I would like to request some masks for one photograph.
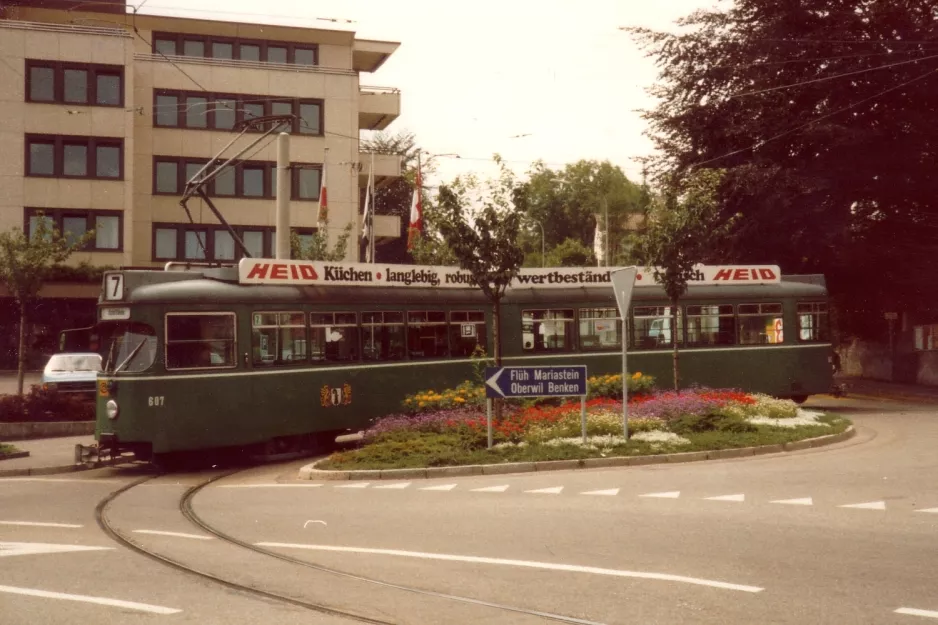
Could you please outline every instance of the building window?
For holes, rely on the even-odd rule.
[[[572,351],[574,347],[574,317],[572,309],[556,309],[554,310],[528,310],[522,311],[522,344],[525,352],[559,352]]]
[[[738,304],[739,344],[748,345],[784,343],[782,307],[781,303],[764,303],[760,304]]]
[[[579,330],[580,350],[602,350],[621,349],[621,320],[618,316],[616,308],[592,308],[588,309],[579,309]]]
[[[323,362],[344,361],[358,361],[360,333],[355,312],[328,312],[326,313],[310,313],[310,353],[313,361]]]
[[[64,136],[26,135],[27,164],[27,176],[75,177],[105,179],[122,179],[123,169],[123,139]]]
[[[224,37],[204,36],[163,32],[153,34],[153,50],[155,54],[172,55],[183,54],[187,56],[204,57],[209,50],[212,58],[229,60],[234,58],[243,61],[306,65],[318,65],[318,45],[276,41],[264,41]]]
[[[799,330],[799,341],[808,342],[829,342],[828,306],[826,302],[799,302],[796,306]]]
[[[323,100],[303,99],[272,96],[240,95],[169,90],[154,90],[154,125],[158,127],[183,127],[197,129],[232,130],[237,122],[273,115],[295,115],[292,126],[287,129],[292,133],[321,136],[323,125]]]
[[[380,312],[362,312],[362,325],[361,323],[364,360],[387,361],[403,360],[405,343],[404,332],[404,316],[402,312],[382,311]]]
[[[252,316],[252,337],[253,361],[255,365],[279,365],[305,362],[307,357],[306,322],[304,312],[255,312]]]
[[[123,66],[113,65],[43,61],[26,59],[26,98],[28,102],[47,103],[59,103],[102,106],[123,106]]]
[[[733,305],[718,305],[686,306],[687,340],[688,346],[695,346],[702,347],[716,345],[732,345],[736,343],[735,321]]]
[[[409,359],[445,358],[449,355],[448,340],[448,329],[445,311],[407,311],[407,339]]]
[[[919,325],[913,327],[914,341],[914,349],[918,351],[926,351],[938,348],[938,324],[929,324],[927,325]]]
[[[230,263],[240,260],[243,254],[228,229],[220,225],[158,223],[153,225],[152,246],[152,257],[154,261],[200,261]],[[252,257],[259,258],[272,258],[274,254],[273,238],[275,230],[271,227],[253,226],[233,226],[235,232],[242,241]],[[313,229],[293,229],[300,237],[311,236]]]
[[[677,317],[677,331],[672,334],[672,308],[668,306],[634,306],[633,311],[633,326],[635,333],[634,345],[641,349],[669,347],[673,346],[672,337],[675,333],[679,344],[683,343],[683,320],[679,306]]]
[[[41,215],[47,222],[49,228],[56,230],[70,243],[74,243],[90,230],[94,229],[94,237],[82,249],[88,251],[122,251],[122,235],[123,215],[122,211],[58,209],[44,209],[28,208],[25,212],[24,230],[30,237],[34,236]]]
[[[165,322],[166,344],[166,369],[225,368],[236,367],[235,332],[236,313],[167,313]]]
[[[211,196],[243,198],[248,199],[271,199],[275,197],[276,189],[276,163],[267,161],[261,162],[250,161],[246,162],[235,162],[215,176],[206,189],[206,193]],[[154,160],[153,173],[153,193],[157,195],[181,195],[186,185],[207,163],[203,160],[198,160],[161,156],[155,156]],[[319,199],[321,179],[321,165],[299,163],[294,165],[291,171],[291,200],[315,201]]]

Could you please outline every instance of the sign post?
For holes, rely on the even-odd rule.
[[[488,447],[491,448],[493,444],[491,409],[492,398],[516,397],[563,396],[581,396],[581,423],[583,439],[586,443],[586,420],[585,399],[587,392],[587,367],[583,365],[564,366],[498,367],[487,367],[485,371],[487,406]]]
[[[627,370],[627,320],[629,308],[638,267],[632,267],[611,271],[611,279],[621,319],[622,369],[622,398],[623,420],[623,436],[628,440],[628,421],[627,404],[628,398],[627,383],[628,377]]]

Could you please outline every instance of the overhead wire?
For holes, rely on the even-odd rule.
[[[755,149],[802,129],[868,102],[896,90],[914,83],[938,72],[938,68],[927,71],[913,78],[868,97],[809,121],[757,142],[747,147],[736,150],[690,165],[695,168],[744,152]]]

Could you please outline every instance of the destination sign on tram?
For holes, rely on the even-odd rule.
[[[587,392],[587,367],[583,365],[568,366],[499,367],[487,367],[485,375],[486,381],[486,396],[491,398],[508,397],[569,396],[585,396]]]

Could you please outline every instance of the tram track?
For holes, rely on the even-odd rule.
[[[193,507],[193,500],[200,491],[215,482],[235,475],[244,469],[238,469],[213,476],[187,489],[179,499],[178,509],[188,522],[226,544],[236,546],[254,553],[334,577],[425,597],[464,604],[543,619],[548,621],[581,625],[604,625],[598,622],[557,614],[529,609],[389,582],[321,565],[257,546],[231,535],[210,524],[197,514]],[[243,584],[191,566],[141,545],[113,526],[108,519],[107,510],[121,495],[162,475],[156,474],[138,479],[114,491],[100,501],[95,508],[96,523],[112,540],[150,559],[180,571],[215,583],[227,588],[323,614],[376,625],[398,625],[395,621],[384,620],[259,588],[255,586]]]

